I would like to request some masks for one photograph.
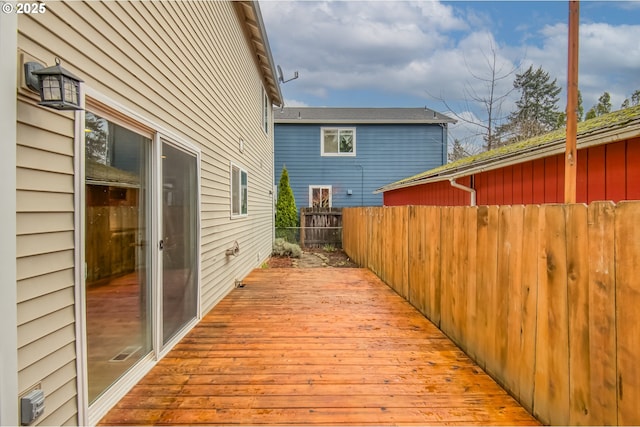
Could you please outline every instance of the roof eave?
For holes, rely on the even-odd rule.
[[[245,27],[248,40],[253,48],[259,68],[264,77],[264,82],[272,104],[279,107],[283,105],[283,96],[277,78],[275,63],[273,59],[266,31],[259,5],[257,1],[238,1],[234,3],[241,20]]]

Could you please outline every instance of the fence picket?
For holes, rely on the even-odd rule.
[[[440,267],[442,278],[447,281],[446,285],[441,287],[441,298],[440,302],[441,318],[441,330],[457,343],[457,335],[455,329],[453,314],[453,307],[456,298],[455,291],[456,283],[457,279],[455,266],[458,261],[457,256],[459,255],[454,250],[454,213],[453,208],[447,207],[443,207],[441,213],[441,227],[440,244],[441,248]]]
[[[533,407],[535,376],[536,339],[538,315],[537,307],[538,299],[538,261],[540,257],[539,247],[540,225],[540,207],[536,205],[527,205],[524,209],[523,227],[522,231],[521,278],[519,310],[522,316],[519,325],[521,333],[520,338],[520,361],[516,380],[517,386],[512,391],[524,407],[533,413]]]
[[[588,207],[588,273],[589,277],[588,290],[589,328],[588,342],[589,366],[573,367],[571,369],[589,369],[582,375],[587,375],[589,379],[588,389],[590,393],[589,397],[588,416],[584,417],[583,424],[602,425],[617,425],[617,415],[616,335],[615,264],[615,248],[614,244],[616,208],[612,202],[595,202]]]
[[[427,209],[423,207],[415,206],[408,206],[408,217],[407,230],[412,230],[407,235],[407,240],[408,252],[411,256],[408,257],[408,301],[422,313],[427,313],[427,308],[426,303],[427,299],[426,294],[427,287],[423,281],[428,277],[426,269],[427,261]]]
[[[466,249],[461,249],[467,251],[467,270],[465,276],[466,280],[465,293],[463,297],[466,301],[466,326],[460,341],[465,342],[464,348],[466,353],[475,359],[478,352],[477,346],[478,340],[477,328],[478,314],[477,287],[477,237],[478,209],[474,207],[464,208],[466,215],[466,223],[465,230],[468,236]]]
[[[500,356],[504,361],[501,377],[502,382],[507,389],[517,396],[520,394],[519,372],[522,359],[523,318],[527,315],[522,309],[523,299],[522,278],[523,260],[523,247],[524,205],[509,206],[507,219],[507,209],[501,209],[501,227],[503,236],[500,256],[507,259],[501,262],[502,268],[498,267],[502,278],[500,288],[504,298],[503,302],[506,308],[504,319],[506,323],[506,343],[500,350],[506,352]]]
[[[534,406],[534,415],[540,419],[556,425],[568,425],[569,389],[569,380],[567,288],[566,234],[564,205],[546,205],[541,207],[541,219],[544,223],[539,241],[543,255],[538,266],[538,317],[536,343],[536,364]]]
[[[428,244],[427,249],[427,266],[426,270],[428,275],[425,281],[427,288],[426,295],[428,299],[426,305],[430,314],[430,320],[438,326],[441,324],[441,302],[442,274],[440,261],[441,255],[441,237],[442,221],[441,217],[442,209],[437,207],[429,207],[427,214],[427,233],[426,233]]]
[[[569,423],[573,425],[581,425],[588,423],[591,398],[590,394],[589,363],[590,356],[589,339],[589,271],[588,266],[589,258],[588,254],[589,246],[588,238],[587,209],[585,205],[576,204],[565,206],[566,222],[567,263],[568,310],[569,332],[569,396],[570,400],[569,415]]]
[[[638,282],[640,275],[640,210],[640,204],[622,202],[617,206],[615,225],[616,287],[616,307],[618,402],[618,425],[640,425],[640,367],[638,361],[638,352],[640,348],[640,289]]]

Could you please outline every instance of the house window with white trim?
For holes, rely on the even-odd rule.
[[[231,164],[231,216],[233,217],[246,216],[248,211],[247,207],[248,205],[248,179],[247,172],[235,164]]]
[[[315,186],[311,185],[309,188],[309,207],[332,207],[332,186]]]
[[[333,128],[323,127],[321,130],[321,152],[322,156],[356,156],[356,132],[355,128]]]

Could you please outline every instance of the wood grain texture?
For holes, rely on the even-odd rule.
[[[640,425],[640,367],[638,363],[638,351],[640,344],[640,290],[638,279],[640,273],[640,219],[640,203],[622,202],[617,206],[615,227],[616,281],[616,309],[618,400],[618,425]]]
[[[545,205],[540,208],[540,217],[544,222],[541,232],[539,243],[542,256],[538,265],[538,293],[535,384],[534,397],[534,415],[543,422],[555,425],[567,425],[569,420],[569,367],[567,289],[566,224],[563,205]]]
[[[615,243],[615,205],[610,202],[594,202],[588,208],[589,272],[588,297],[589,319],[589,358],[590,422],[594,425],[617,425],[616,354],[616,322]]]
[[[530,425],[538,423],[428,320],[367,269],[263,269],[252,272],[244,281],[245,287],[234,290],[224,299],[101,420],[101,425],[289,424],[302,425],[445,425]]]

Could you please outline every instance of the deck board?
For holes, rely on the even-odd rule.
[[[275,425],[537,425],[536,420],[413,307],[366,269],[323,268],[319,269],[261,269],[253,271],[244,281],[245,286],[234,290],[225,298],[101,420],[100,425],[193,425],[202,424]]]

